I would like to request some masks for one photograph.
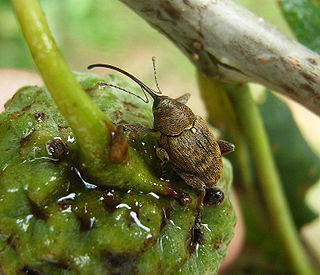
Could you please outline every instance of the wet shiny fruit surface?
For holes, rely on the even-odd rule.
[[[208,203],[204,205],[200,224],[195,226],[197,193],[189,187],[168,166],[166,180],[181,190],[176,199],[151,192],[147,193],[140,191],[137,185],[134,190],[126,188],[125,182],[117,188],[98,185],[81,172],[81,167],[77,161],[79,149],[72,130],[57,109],[46,89],[38,87],[23,87],[7,103],[0,118],[0,274],[170,274],[174,273],[193,274],[216,273],[220,264],[226,253],[227,245],[231,240],[235,223],[235,214],[229,198],[229,191],[232,179],[232,170],[228,161],[224,160],[224,170],[223,175],[217,186],[224,196],[222,200],[217,191],[207,198]],[[136,98],[108,87],[103,89],[97,87],[96,83],[103,80],[138,93],[139,89],[130,86],[119,78],[111,76],[106,79],[91,75],[77,75],[78,81],[103,112],[116,124],[141,124],[148,128],[152,128],[153,120],[151,106],[140,101]],[[127,131],[126,135],[130,144],[156,176],[162,176],[154,150],[158,137],[155,133]]]

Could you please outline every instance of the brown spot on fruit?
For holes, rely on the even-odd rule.
[[[45,114],[42,112],[38,112],[33,115],[33,116],[37,122],[41,123],[44,119],[45,118]]]
[[[122,103],[123,103],[125,108],[128,110],[132,109],[132,108],[136,109],[137,107],[137,106],[130,102],[123,101]]]
[[[38,271],[28,266],[25,266],[16,273],[19,275],[39,275],[42,274]]]
[[[60,138],[54,138],[48,145],[47,147],[48,153],[52,156],[54,160],[62,160],[69,154],[68,147]]]
[[[140,140],[140,136],[139,132],[135,131],[130,131],[129,136],[130,141],[135,142],[139,142]]]
[[[111,213],[115,211],[116,207],[119,203],[119,200],[116,199],[115,192],[114,190],[108,190],[110,191],[106,191],[103,195],[104,209],[109,213]]]
[[[71,270],[71,266],[66,262],[66,259],[62,260],[61,259],[55,260],[47,258],[47,259],[44,260],[49,264],[61,269],[70,270]]]
[[[109,146],[109,161],[116,164],[121,164],[127,161],[128,157],[128,142],[124,134],[123,127],[123,126],[119,125],[115,131],[111,131],[111,138]]]
[[[6,239],[7,244],[11,247],[9,248],[11,248],[15,251],[17,251],[17,247],[15,241],[15,237],[11,235]]]
[[[115,120],[119,120],[121,118],[122,114],[123,113],[119,110],[115,110],[117,111],[113,111],[113,112],[115,119]]]
[[[47,217],[47,213],[38,205],[34,202],[28,197],[27,198],[29,202],[30,207],[30,211],[33,215],[35,218],[40,219],[46,221],[48,216]]]
[[[78,216],[77,217],[79,221],[79,231],[82,232],[86,232],[92,229],[93,228],[94,220],[89,218],[90,217],[84,216],[82,217]]]
[[[135,273],[132,270],[134,260],[137,258],[137,255],[131,255],[127,253],[115,253],[107,252],[102,257],[102,259],[109,271],[111,275],[112,274],[128,274]]]
[[[29,134],[24,137],[20,139],[20,148],[25,146],[30,140],[34,131],[32,130]]]

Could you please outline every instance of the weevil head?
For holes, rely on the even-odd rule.
[[[172,136],[179,135],[183,131],[189,128],[191,128],[195,119],[195,116],[189,107],[182,103],[174,99],[170,98],[166,96],[159,96],[156,91],[150,88],[143,83],[133,75],[115,66],[107,64],[93,64],[88,67],[89,70],[95,67],[102,67],[111,69],[119,72],[127,76],[137,83],[141,87],[143,91],[148,93],[153,99],[154,129],[165,135]],[[106,84],[108,85],[122,90],[128,93],[134,94],[122,88],[114,85]],[[147,103],[148,99],[146,95],[146,100],[143,100],[140,96],[134,95]]]
[[[172,136],[179,135],[183,131],[189,128],[191,128],[195,119],[195,115],[189,107],[182,103],[176,100],[166,96],[157,96],[152,98],[154,99],[153,105],[154,125],[154,129],[165,135]]]

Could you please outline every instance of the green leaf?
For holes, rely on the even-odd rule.
[[[319,53],[320,51],[320,0],[282,0],[279,1],[283,14],[295,35],[298,40],[299,41],[311,49]]]
[[[266,100],[259,107],[260,111],[262,115],[275,160],[280,173],[281,178],[295,222],[298,227],[313,220],[316,216],[306,205],[304,196],[309,187],[319,179],[320,175],[320,159],[310,148],[302,136],[293,119],[291,112],[285,103],[268,91],[266,94]]]

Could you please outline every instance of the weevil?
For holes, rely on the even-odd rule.
[[[93,64],[87,68],[101,67],[111,69],[120,72],[135,81],[142,89],[144,93],[146,92],[152,97],[153,101],[154,130],[160,132],[160,137],[158,146],[156,149],[156,155],[161,161],[162,166],[169,161],[178,174],[186,183],[199,191],[198,208],[200,212],[202,208],[202,203],[205,198],[205,204],[218,205],[223,201],[224,195],[222,191],[217,188],[212,188],[218,181],[221,177],[223,168],[222,155],[234,151],[235,146],[227,141],[221,140],[216,140],[205,121],[199,116],[195,115],[189,107],[185,104],[190,98],[189,92],[175,99],[165,96],[159,96],[160,91],[155,73],[155,79],[158,91],[151,89],[134,76],[126,71],[115,66],[107,64]],[[99,84],[117,88],[134,95],[148,103],[148,98],[145,93],[146,100],[135,94],[120,87],[103,82]],[[206,189],[210,190],[206,197]],[[154,72],[156,71],[153,58]]]

